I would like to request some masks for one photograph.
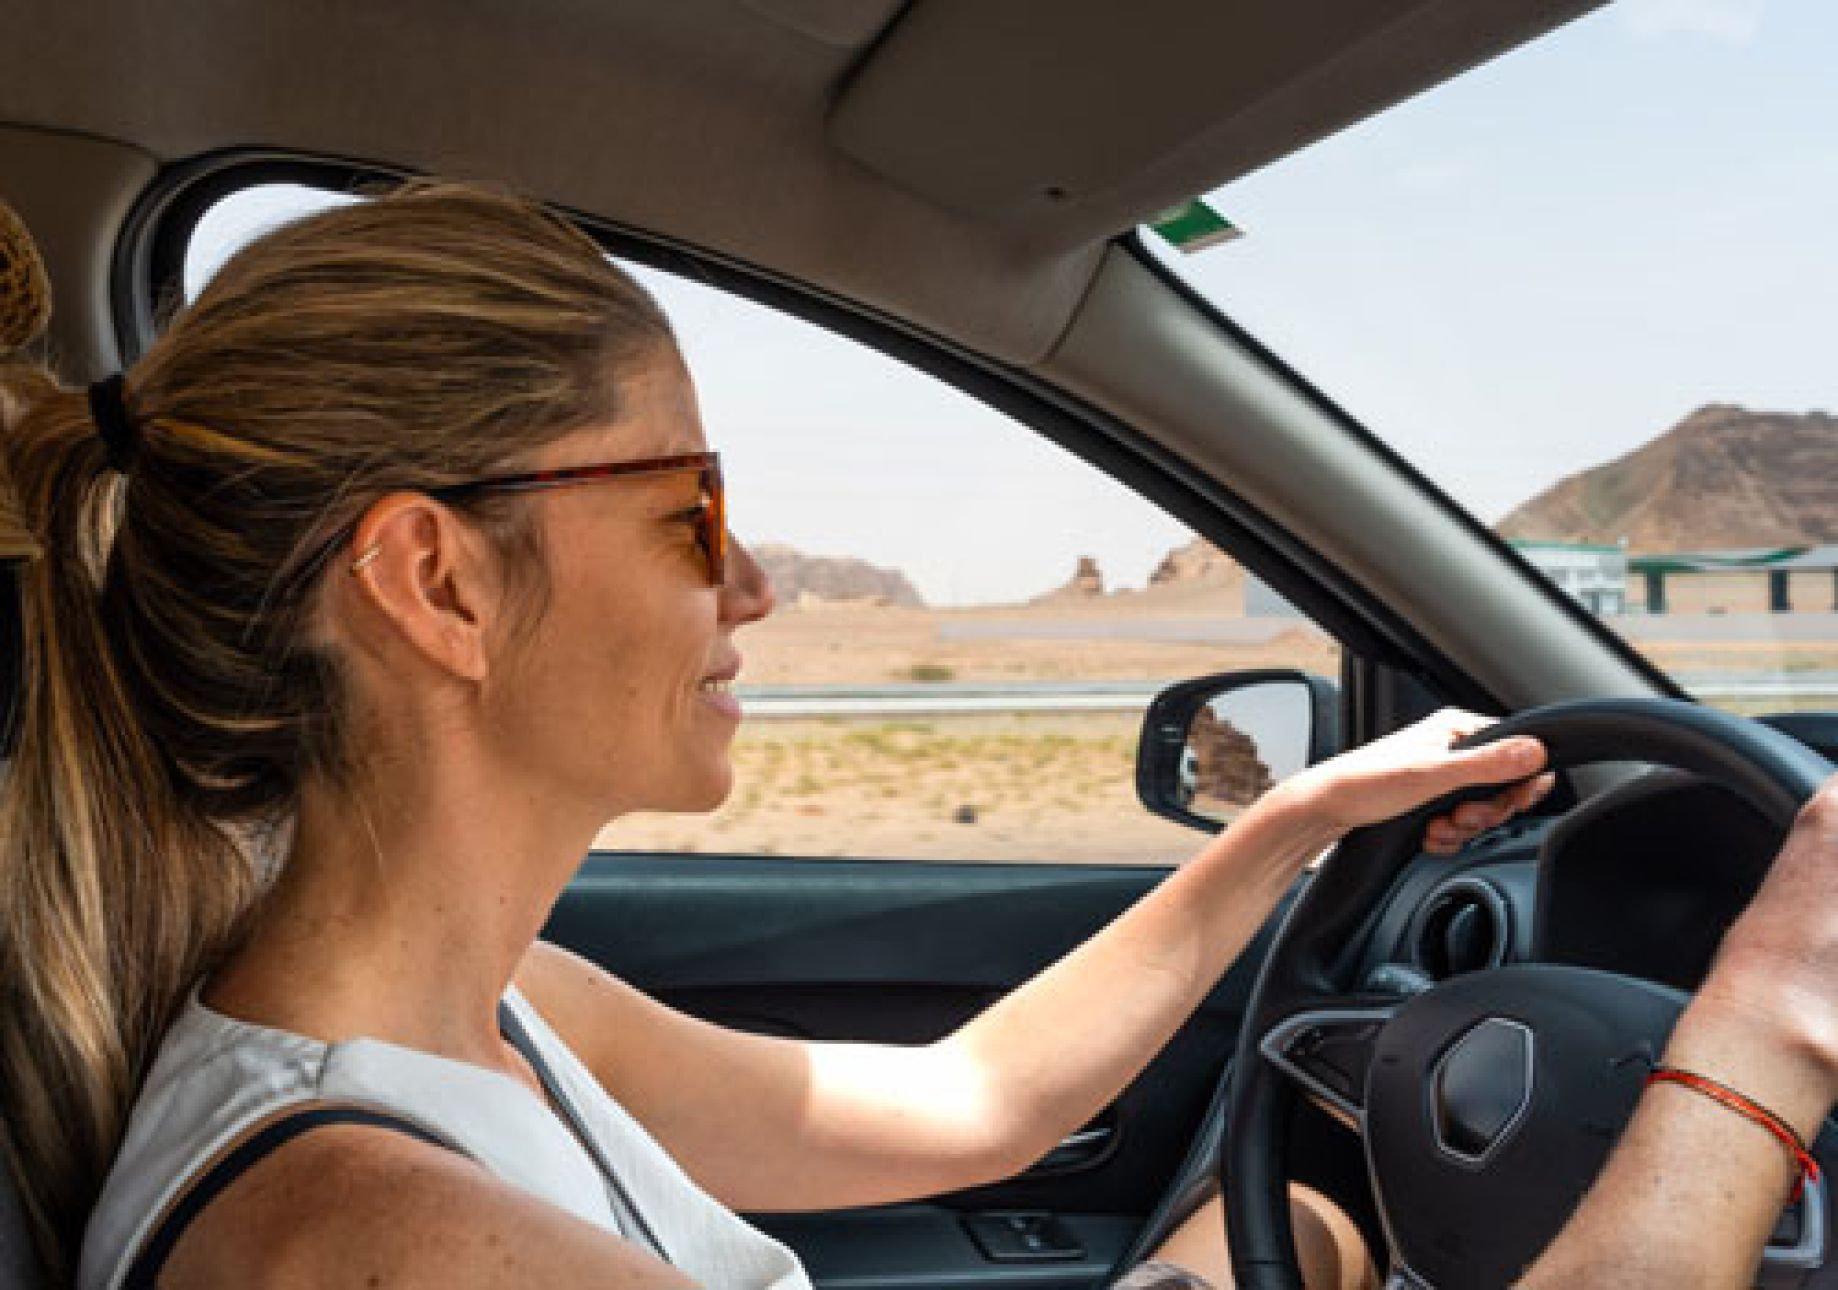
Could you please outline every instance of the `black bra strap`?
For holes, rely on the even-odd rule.
[[[413,1122],[394,1115],[353,1106],[315,1105],[272,1121],[232,1149],[198,1179],[164,1217],[157,1228],[142,1245],[122,1283],[122,1290],[154,1290],[165,1264],[188,1226],[216,1197],[257,1163],[300,1134],[326,1125],[353,1124],[389,1129],[452,1151],[451,1145]]]
[[[502,1035],[525,1059],[537,1076],[551,1103],[600,1170],[609,1188],[637,1229],[636,1233],[660,1260],[670,1263],[667,1251],[623,1184],[595,1138],[586,1126],[573,1102],[563,1089],[523,1023],[507,1002],[501,1001],[498,1010],[499,1027]]]

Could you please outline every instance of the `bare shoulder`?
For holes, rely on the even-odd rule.
[[[534,941],[518,966],[514,979],[517,986],[533,1003],[565,1007],[592,1007],[611,998],[636,992],[590,960],[545,940]]]
[[[462,1156],[406,1136],[368,1127],[338,1126],[315,1129],[274,1152],[214,1199],[186,1231],[160,1281],[165,1290],[211,1290],[258,1285],[279,1290],[340,1285],[408,1290],[508,1290],[512,1287],[644,1287],[671,1290],[692,1285],[681,1274],[619,1237],[504,1183]]]
[[[644,1051],[645,1043],[633,1044],[634,1038],[658,1039],[660,1030],[679,1028],[682,1017],[590,961],[547,941],[535,941],[518,967],[514,980],[519,990],[586,1065],[605,1079],[621,1052]],[[614,1036],[624,1037],[623,1046],[612,1043]]]

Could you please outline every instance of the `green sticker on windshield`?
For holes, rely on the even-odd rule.
[[[1202,199],[1195,198],[1154,218],[1148,225],[1170,244],[1184,253],[1190,254],[1242,237],[1243,231],[1219,214]]]

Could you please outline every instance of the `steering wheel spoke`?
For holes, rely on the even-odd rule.
[[[1351,1131],[1363,1135],[1365,1127],[1365,1083],[1377,1039],[1398,1008],[1398,1000],[1375,1001],[1342,999],[1297,1011],[1267,1031],[1259,1046],[1263,1057],[1291,1081],[1313,1103]]]
[[[1838,1152],[1838,1135],[1828,1122],[1811,1145],[1814,1155],[1821,1160],[1821,1175],[1808,1182],[1798,1199],[1786,1206],[1763,1252],[1756,1285],[1764,1289],[1802,1286],[1809,1273],[1822,1269],[1826,1263],[1832,1212],[1828,1164]]]

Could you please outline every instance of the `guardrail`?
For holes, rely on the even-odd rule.
[[[1131,682],[902,683],[873,686],[740,686],[735,690],[749,718],[885,718],[1020,713],[1141,712],[1167,682]],[[1681,685],[1707,703],[1737,702],[1750,703],[1792,699],[1801,707],[1811,700],[1838,710],[1838,671],[1780,675],[1679,677]]]
[[[735,691],[748,717],[882,717],[1050,712],[1142,712],[1164,684],[1155,682],[915,683],[875,686],[739,686]]]

